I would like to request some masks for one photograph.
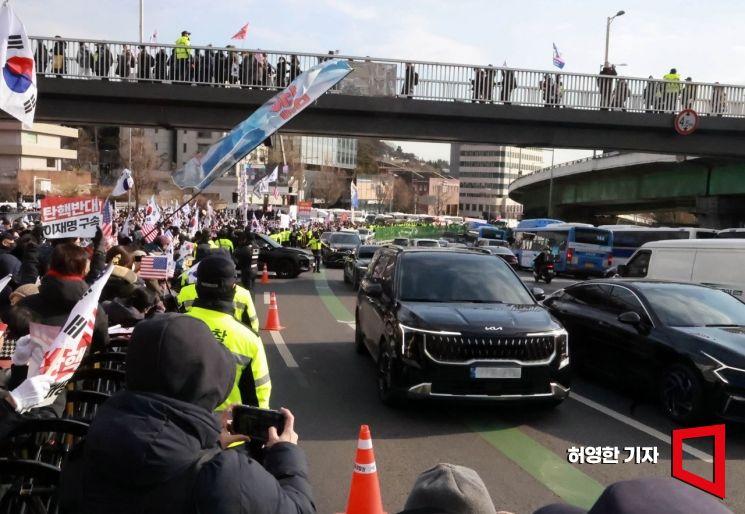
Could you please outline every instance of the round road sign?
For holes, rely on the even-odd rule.
[[[681,135],[689,135],[695,132],[699,124],[699,115],[692,109],[685,109],[676,115],[674,122],[674,129]]]

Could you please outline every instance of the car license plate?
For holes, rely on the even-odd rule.
[[[585,263],[584,267],[587,268],[594,268],[594,263]]]
[[[517,367],[475,367],[471,369],[471,378],[478,379],[517,379],[521,378],[521,368]]]

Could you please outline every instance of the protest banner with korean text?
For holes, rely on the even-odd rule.
[[[101,200],[95,197],[82,196],[84,197],[49,197],[41,200],[41,219],[45,238],[52,239],[72,237],[89,238],[94,236],[101,220],[101,212],[102,204]]]

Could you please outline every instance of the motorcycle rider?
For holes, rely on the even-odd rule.
[[[552,253],[550,247],[545,247],[541,253],[533,260],[534,272],[538,278],[543,276],[543,268],[545,265],[553,262]]]

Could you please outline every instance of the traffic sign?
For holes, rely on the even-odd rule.
[[[675,130],[681,135],[689,135],[695,132],[699,124],[699,115],[692,109],[685,109],[676,115],[674,125]]]

